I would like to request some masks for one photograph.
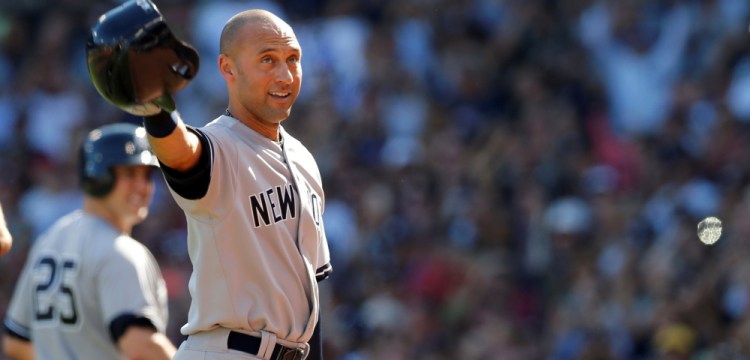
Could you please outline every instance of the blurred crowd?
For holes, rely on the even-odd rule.
[[[185,122],[201,126],[225,111],[225,85],[216,68],[219,34],[225,21],[240,9],[258,7],[274,11],[293,26],[303,49],[303,90],[284,127],[308,146],[320,165],[326,192],[325,222],[335,272],[322,285],[323,328],[327,358],[350,360],[452,359],[750,359],[750,207],[750,3],[745,0],[279,0],[262,1],[154,0],[177,35],[198,49],[202,62],[198,77],[176,97]],[[90,25],[118,2],[101,0],[5,0],[0,3],[0,200],[16,243],[10,254],[0,259],[0,312],[2,316],[30,245],[57,217],[81,205],[77,168],[77,147],[85,132],[99,125],[117,121],[141,122],[105,102],[91,85],[86,68],[85,45]],[[178,345],[189,302],[187,282],[190,273],[183,216],[159,178],[150,217],[133,234],[155,253],[168,283],[170,302],[170,336]],[[702,245],[696,234],[697,222],[708,216],[717,216],[724,224],[721,238],[715,245]]]

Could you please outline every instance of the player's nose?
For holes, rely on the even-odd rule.
[[[294,75],[293,71],[288,64],[283,63],[276,67],[275,76],[275,81],[282,84],[286,85],[292,83],[294,79]]]

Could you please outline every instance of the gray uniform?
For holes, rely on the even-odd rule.
[[[125,314],[147,318],[161,333],[165,331],[167,323],[167,296],[166,287],[157,263],[147,248],[126,234],[121,233],[100,218],[78,210],[60,219],[36,241],[16,286],[4,325],[12,335],[31,340],[38,359],[120,359],[122,355],[110,336],[110,326],[112,321]]]
[[[176,201],[185,212],[187,220],[189,253],[194,267],[189,284],[192,300],[187,323],[180,329],[184,335],[191,335],[221,327],[257,335],[261,331],[273,333],[281,341],[300,343],[309,341],[317,321],[319,307],[317,278],[325,277],[331,271],[329,251],[322,221],[324,196],[318,167],[309,151],[297,140],[281,129],[282,143],[267,139],[230,116],[221,116],[200,130],[210,144],[211,164],[210,180],[206,194],[197,199],[188,199],[171,190]]]

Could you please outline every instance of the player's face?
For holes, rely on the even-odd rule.
[[[148,216],[148,207],[152,198],[154,188],[153,181],[151,176],[152,168],[144,165],[125,165],[123,166],[114,166],[113,171],[116,179],[112,191],[103,199],[105,206],[110,214],[120,223],[130,227],[143,221]]]
[[[301,50],[295,35],[286,24],[266,24],[253,27],[249,26],[244,30],[248,36],[239,42],[235,58],[236,74],[236,90],[238,98],[244,108],[254,116],[255,120],[265,123],[277,124],[289,117],[293,103],[297,100],[301,86],[302,70],[300,61],[301,55]]]

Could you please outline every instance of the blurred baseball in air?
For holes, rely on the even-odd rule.
[[[703,243],[707,245],[711,245],[718,241],[721,235],[722,231],[722,222],[717,218],[712,216],[704,219],[698,223],[697,230],[697,234],[699,238]]]

